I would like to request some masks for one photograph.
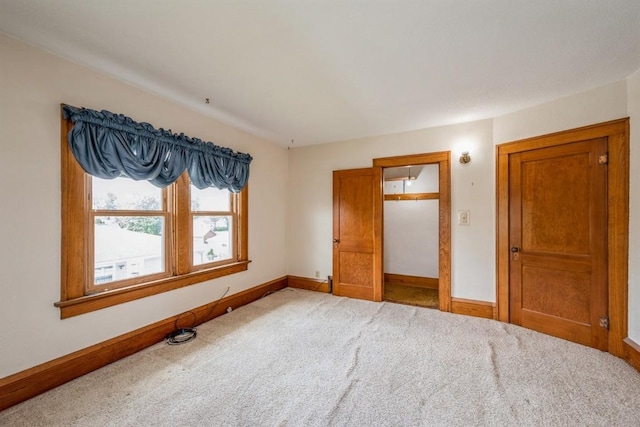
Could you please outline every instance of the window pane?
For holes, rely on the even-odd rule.
[[[121,217],[111,217],[101,216],[95,218],[94,230],[95,284],[99,285],[119,280],[123,280],[165,271],[164,258],[164,218],[159,216]]]
[[[191,186],[191,211],[230,211],[230,192],[227,190],[221,190],[214,187],[211,187],[201,190],[192,185]]]
[[[233,247],[233,225],[232,216],[193,216],[193,264],[198,265],[225,260],[232,259]]]
[[[108,180],[92,177],[92,203],[93,209],[106,210],[162,210],[162,189],[156,187],[147,181],[136,181],[126,177],[120,177],[112,180]]]

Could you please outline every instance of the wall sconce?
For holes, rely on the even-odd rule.
[[[468,151],[465,151],[464,153],[463,151],[459,159],[460,163],[465,164],[469,163],[471,160],[471,158]]]

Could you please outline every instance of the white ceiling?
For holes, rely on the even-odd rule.
[[[87,66],[102,71],[279,144],[299,146],[398,132],[493,117],[623,79],[640,67],[640,0],[208,0],[0,0],[0,31]]]

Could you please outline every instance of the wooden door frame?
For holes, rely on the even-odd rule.
[[[442,152],[408,155],[374,159],[373,166],[382,168],[399,167],[428,164],[438,164],[439,168],[439,275],[438,281],[439,297],[439,310],[451,312],[451,180],[450,151]],[[384,204],[384,197],[380,203]],[[380,206],[381,212],[384,206]]]
[[[608,345],[610,354],[624,358],[625,352],[623,340],[627,337],[628,323],[628,258],[629,204],[629,118],[602,123],[498,145],[496,153],[497,212],[496,269],[496,299],[497,319],[504,322],[509,322],[509,188],[509,155],[535,149],[555,146],[583,140],[606,137],[608,141],[607,211],[608,291],[609,331]]]

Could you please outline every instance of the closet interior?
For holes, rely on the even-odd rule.
[[[438,283],[439,265],[439,193],[438,164],[427,164],[385,168],[384,173],[384,300],[392,302],[438,309],[439,301]]]

